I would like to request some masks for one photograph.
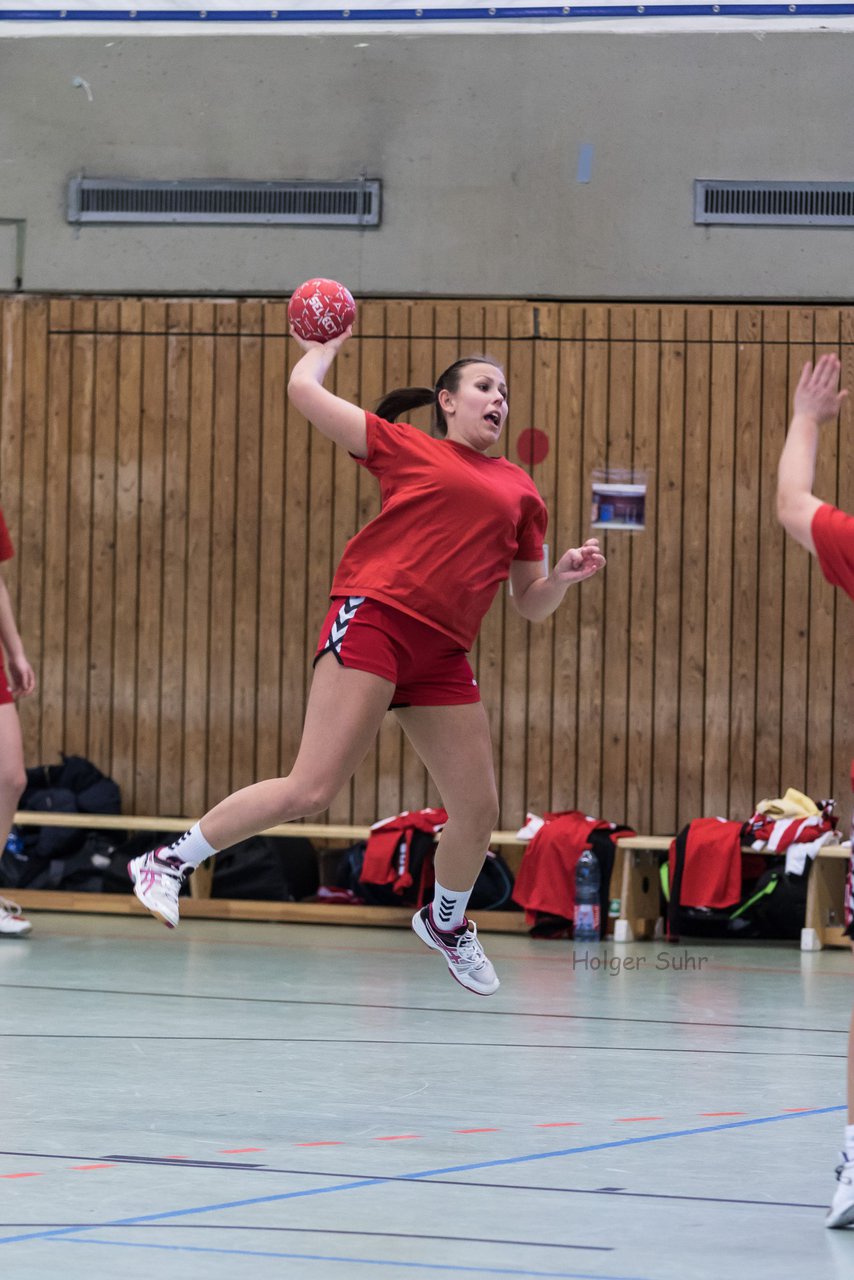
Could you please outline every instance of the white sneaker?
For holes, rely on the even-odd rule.
[[[445,932],[438,929],[433,920],[430,905],[413,915],[412,928],[426,945],[444,955],[452,976],[465,988],[477,994],[485,996],[493,994],[499,988],[500,983],[491,964],[477,939],[476,925],[466,920],[458,929]]]
[[[194,870],[192,864],[184,863],[174,855],[163,857],[165,849],[161,847],[131,860],[128,864],[128,872],[134,887],[134,894],[145,907],[169,928],[177,927],[179,919],[179,896],[186,874]]]
[[[854,1225],[854,1162],[842,1153],[842,1163],[836,1168],[837,1188],[830,1209],[825,1220],[825,1227],[830,1228],[840,1228]]]
[[[22,914],[21,908],[16,904],[0,896],[0,935],[22,937],[28,935],[32,929],[32,924]]]

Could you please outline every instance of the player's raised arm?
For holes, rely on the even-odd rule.
[[[814,555],[815,549],[811,530],[813,517],[823,502],[812,493],[819,428],[836,417],[848,391],[839,391],[840,361],[836,355],[827,354],[820,357],[814,368],[810,362],[804,365],[793,399],[793,415],[778,467],[777,516],[786,531]]]
[[[289,400],[320,432],[358,457],[364,458],[367,454],[367,438],[365,413],[363,409],[328,391],[322,384],[340,348],[351,336],[351,329],[325,343],[308,341],[300,337],[291,327],[291,335],[305,353],[292,370],[288,387]]]

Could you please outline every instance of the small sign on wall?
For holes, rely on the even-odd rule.
[[[647,472],[616,468],[593,470],[592,481],[592,524],[593,529],[639,531],[645,528],[645,508],[647,489]]]

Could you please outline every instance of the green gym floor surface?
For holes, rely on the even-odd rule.
[[[450,979],[443,961],[406,931],[187,920],[172,934],[150,919],[37,913],[29,939],[0,938],[0,1274],[13,1280],[98,1278],[351,1280],[360,1277],[555,1277],[599,1280],[849,1280],[854,1274],[854,1230],[830,1232],[823,1227],[843,1124],[847,1025],[854,992],[854,966],[847,950],[801,954],[795,944],[570,944],[494,934],[482,938],[503,983],[493,998],[473,997]]]

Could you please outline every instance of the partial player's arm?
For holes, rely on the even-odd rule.
[[[10,688],[14,696],[26,696],[33,692],[36,684],[35,675],[26,657],[21,639],[15,623],[9,592],[4,580],[0,575],[0,644],[6,655]]]
[[[344,334],[324,344],[303,340],[291,328],[291,334],[305,354],[294,367],[288,385],[288,393],[291,403],[323,434],[359,458],[367,457],[367,430],[364,410],[330,392],[323,386],[323,382],[340,348],[352,333],[349,327]]]
[[[540,561],[512,561],[510,568],[510,578],[513,590],[512,599],[516,610],[529,621],[541,621],[555,611],[562,601],[569,585],[587,579],[603,568],[606,562],[596,538],[590,538],[580,547],[567,550],[549,574],[545,573]]]
[[[820,426],[835,419],[848,392],[839,390],[840,362],[837,356],[830,354],[820,357],[814,368],[809,362],[804,366],[793,399],[793,415],[778,467],[777,516],[786,531],[814,555],[816,550],[811,531],[813,517],[823,502],[813,494],[818,435]]]

